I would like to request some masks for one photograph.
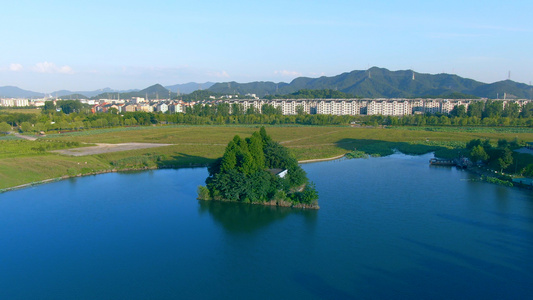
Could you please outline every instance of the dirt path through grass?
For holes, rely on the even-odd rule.
[[[15,135],[16,137],[32,141],[37,140],[37,137],[32,136],[22,135],[18,133],[14,133],[14,137]]]
[[[82,156],[114,152],[132,150],[151,148],[167,146],[174,145],[172,144],[166,144],[144,143],[123,143],[119,144],[98,144],[95,146],[58,150],[50,151],[53,152],[73,156]]]

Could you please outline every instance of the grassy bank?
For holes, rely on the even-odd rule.
[[[110,170],[154,168],[207,165],[222,155],[226,145],[235,135],[250,136],[259,126],[149,126],[86,131],[48,135],[44,138],[48,141],[24,141],[0,140],[0,189],[67,175],[72,176]],[[492,128],[477,128],[473,130],[432,130],[405,128],[360,128],[325,126],[321,127],[307,126],[269,126],[267,129],[272,138],[291,150],[298,160],[317,159],[338,156],[354,150],[362,151],[374,156],[383,156],[391,154],[396,149],[407,154],[421,154],[434,151],[442,156],[457,154],[455,148],[464,146],[466,142],[472,139],[489,139],[495,143],[499,139],[533,141],[533,130],[521,128],[517,129],[496,130]],[[48,152],[51,148],[64,147],[72,147],[86,143],[126,143],[129,142],[174,144],[164,147],[126,151],[78,157],[71,157]],[[516,168],[528,162],[530,155],[520,154]]]

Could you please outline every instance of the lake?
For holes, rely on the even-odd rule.
[[[431,155],[413,156],[395,154],[388,157],[324,162],[302,165],[320,193],[320,210],[303,210],[231,203],[196,201],[196,187],[203,184],[208,171],[204,168],[115,173],[71,179],[0,194],[0,299],[181,299],[200,298],[235,299],[379,299],[423,298],[428,299],[528,299],[533,292],[533,195],[531,191],[505,187],[476,181],[469,173],[452,168],[428,166]]]

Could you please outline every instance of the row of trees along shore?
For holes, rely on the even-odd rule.
[[[74,100],[58,101],[58,107],[62,108],[58,112],[52,102],[47,102],[41,114],[31,114],[0,111],[0,128],[0,132],[8,131],[7,126],[16,128],[22,132],[59,131],[128,126],[163,124],[218,125],[241,124],[269,124],[338,125],[359,124],[365,126],[391,125],[396,126],[524,126],[529,127],[533,126],[533,103],[528,103],[521,109],[517,103],[510,103],[504,108],[502,102],[497,100],[477,101],[471,103],[467,109],[461,105],[454,108],[450,114],[420,114],[401,116],[364,115],[354,116],[345,115],[339,116],[332,115],[306,114],[301,111],[296,115],[282,115],[280,109],[268,104],[263,105],[261,114],[252,107],[245,111],[242,105],[225,103],[211,106],[199,104],[186,108],[186,113],[173,114],[169,113],[129,112],[120,114],[115,110],[105,113],[91,113],[90,108]]]
[[[489,140],[473,139],[466,144],[467,153],[470,159],[474,162],[484,162],[498,168],[501,173],[513,164],[513,150],[521,147],[516,140],[510,142],[504,139],[499,139],[496,147],[492,146]]]
[[[298,165],[298,161],[291,155],[287,149],[271,139],[263,126],[259,132],[254,132],[251,137],[243,139],[236,135],[233,140],[229,142],[222,157],[209,167],[209,175],[206,181],[206,186],[199,186],[199,199],[206,200],[214,200],[296,207],[311,208],[318,208],[318,195],[313,185],[308,181],[305,171]],[[276,171],[288,170],[287,174],[283,177],[276,175]]]

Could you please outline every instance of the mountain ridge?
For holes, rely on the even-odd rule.
[[[268,95],[280,95],[293,93],[303,89],[328,89],[337,90],[357,97],[372,98],[409,98],[433,96],[438,97],[453,94],[462,94],[486,98],[503,98],[504,93],[508,98],[533,98],[533,91],[529,85],[508,80],[488,84],[453,74],[442,73],[436,74],[420,73],[410,70],[390,71],[384,68],[373,67],[367,70],[356,70],[333,76],[322,76],[317,78],[303,77],[294,78],[290,83],[280,82],[276,83],[271,81],[263,82],[259,81],[246,83],[226,82],[214,84],[209,90],[213,92],[229,94],[238,93],[242,94],[253,93],[261,97]]]
[[[74,100],[83,96],[90,98],[100,98],[119,97],[123,99],[129,97],[158,97],[165,98],[169,93],[175,97],[178,91],[182,94],[188,94],[201,89],[220,94],[255,94],[260,97],[268,95],[287,95],[303,89],[313,90],[326,89],[337,90],[355,97],[372,98],[405,98],[428,97],[443,97],[460,94],[468,96],[496,99],[505,97],[509,99],[518,98],[533,99],[533,90],[532,86],[510,80],[505,80],[487,84],[482,82],[452,74],[442,73],[437,74],[419,73],[412,70],[405,70],[391,71],[385,68],[373,67],[367,70],[355,70],[332,76],[310,77],[297,77],[289,83],[268,81],[257,81],[245,83],[239,83],[234,81],[215,83],[211,82],[199,83],[193,82],[164,86],[157,84],[142,90],[134,89],[120,91],[107,88],[91,91],[75,91],[61,90],[50,93],[43,93],[24,90],[14,86],[6,86],[0,87],[0,97],[11,98],[40,98],[50,95],[58,97],[68,96]]]
[[[63,97],[68,96],[73,99],[82,98],[93,98],[97,96],[107,97],[107,94],[118,94],[116,93],[124,94],[140,92],[142,89],[136,89],[120,90],[112,89],[108,87],[91,91],[81,91],[59,90],[48,93],[29,91],[31,90],[25,90],[15,86],[0,86],[0,97],[7,98],[42,98],[50,95],[53,97]],[[175,91],[179,90],[181,94],[188,94],[199,89],[206,89],[212,86],[215,82],[206,82],[202,83],[191,82],[183,84],[177,84],[163,87],[166,89],[165,94],[169,91]],[[176,95],[176,92],[172,93]]]
[[[177,93],[178,89],[180,94],[188,94],[193,92],[197,90],[201,90],[210,88],[210,87],[216,83],[212,82],[208,82],[210,81],[202,83],[190,82],[182,84],[176,84],[167,86],[163,86],[167,89]]]

